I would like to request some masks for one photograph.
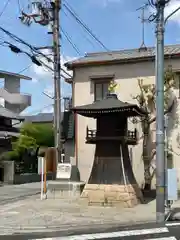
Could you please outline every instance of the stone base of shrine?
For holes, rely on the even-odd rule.
[[[81,195],[81,199],[86,202],[89,205],[111,206],[119,206],[127,208],[129,208],[133,207],[138,204],[143,202],[143,196],[141,191],[137,184],[133,185],[109,185],[99,184],[101,185],[95,184],[86,184]]]

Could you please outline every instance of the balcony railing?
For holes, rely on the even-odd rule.
[[[134,131],[129,131],[129,129],[125,135],[122,131],[123,130],[118,130],[114,131],[114,135],[112,134],[113,135],[106,134],[108,135],[103,134],[103,136],[99,135],[96,130],[90,130],[87,126],[86,133],[86,139],[87,143],[94,143],[99,140],[113,140],[120,141],[124,139],[128,144],[133,144],[131,145],[137,144],[137,138],[138,140],[137,134],[137,130],[135,127]]]

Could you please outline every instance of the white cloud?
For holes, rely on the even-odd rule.
[[[174,11],[178,8],[180,7],[180,0],[170,0],[170,1],[166,6],[164,12],[164,17],[166,20],[167,15],[168,16]],[[180,10],[179,10],[171,16],[168,20],[169,21],[170,21],[180,24]],[[151,14],[155,14],[156,13],[156,9],[155,8],[149,7],[149,11]]]
[[[165,17],[166,17],[179,7],[180,7],[180,0],[171,0],[167,6],[165,8]],[[173,21],[179,23],[180,25],[180,10],[178,11],[173,15],[169,18],[169,21]]]
[[[39,60],[45,64],[47,66],[38,66],[34,64],[33,67],[33,73],[34,71],[36,78],[34,79],[41,78],[46,78],[52,79],[53,77],[53,73],[50,69],[53,69],[53,64],[52,62],[48,62],[48,60],[42,56]],[[67,70],[65,66],[64,65],[65,62],[70,61],[74,59],[74,57],[64,56],[62,56],[61,59],[61,67],[63,70],[61,72],[62,75],[66,77],[68,77],[68,75],[72,75],[72,72]],[[51,55],[51,50],[44,50],[43,53],[45,55],[53,61],[52,54]],[[68,74],[64,73],[67,72]],[[48,68],[49,67],[49,70]]]
[[[46,58],[42,57],[38,60],[41,60],[44,64],[48,66],[49,67],[33,65],[33,68],[34,82],[37,81],[47,82],[47,80],[49,80],[47,85],[46,86],[43,91],[52,98],[54,95],[53,76],[53,71],[51,71],[48,67],[52,69],[53,69],[53,63],[48,61]],[[65,66],[64,65],[65,62],[73,60],[75,58],[67,56],[61,58],[61,68],[64,69],[60,72],[63,76],[68,78],[68,77],[72,76],[72,72],[67,70]],[[65,96],[69,95],[70,86],[69,85],[65,83],[63,79],[61,79],[61,93],[62,97]],[[43,51],[43,55],[44,54],[53,60],[52,57],[52,55],[50,50],[47,50]],[[66,73],[67,71],[67,75]]]
[[[38,66],[34,64],[32,70],[33,71],[35,75],[35,79],[40,80],[45,78],[48,79],[52,79],[53,75],[53,72],[51,70],[44,66]],[[39,60],[50,68],[54,69],[53,68],[53,63],[49,62],[48,61],[47,59],[42,56],[42,57],[39,58]],[[51,51],[47,49],[48,50],[43,50],[42,53],[52,60]]]

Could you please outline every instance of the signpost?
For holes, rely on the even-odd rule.
[[[59,179],[67,179],[67,180],[71,178],[71,171],[72,167],[71,164],[67,163],[58,163],[57,169],[57,173],[56,178]]]
[[[46,199],[47,197],[47,189],[46,174],[46,161],[44,157],[39,157],[39,166],[38,173],[41,174],[41,200]]]
[[[43,200],[44,196],[44,158],[42,157],[39,158],[41,162],[40,174],[41,172],[41,200]]]

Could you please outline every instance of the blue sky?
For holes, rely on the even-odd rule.
[[[138,17],[141,13],[135,10],[144,4],[144,0],[134,1],[136,0],[66,0],[74,9],[83,20],[93,31],[108,49],[113,50],[133,48],[138,48],[141,44],[141,25],[140,20]],[[22,24],[19,20],[20,10],[18,4],[18,0],[10,0],[9,4],[0,19],[0,26],[17,35],[31,44],[36,46],[51,45],[51,36],[47,34],[47,27],[42,27],[34,23],[29,27]],[[51,107],[47,108],[43,108],[46,106],[52,104],[51,100],[41,93],[44,91],[52,92],[52,75],[41,68],[32,66],[27,70],[22,73],[33,78],[33,82],[27,81],[22,81],[21,91],[27,93],[32,94],[32,106],[25,111],[30,114],[34,114],[40,110],[45,111],[50,111]],[[61,15],[61,20],[62,28],[71,36],[73,43],[77,45],[82,55],[86,52],[102,51],[103,49],[91,38],[84,31],[67,12],[64,6]],[[23,54],[17,55],[13,53],[6,47],[0,46],[1,59],[0,63],[1,63],[0,69],[15,72],[19,72],[31,64],[31,62],[29,58]],[[166,27],[165,40],[165,44],[176,44],[180,43],[180,13],[177,13],[168,23]],[[62,47],[61,51],[63,55],[63,61],[78,56],[72,47],[62,35]],[[145,24],[145,42],[147,46],[153,46],[155,42],[154,31],[154,24]],[[170,13],[175,7],[180,6],[180,0],[171,0],[171,4],[166,9],[166,14]],[[64,96],[70,94],[70,89],[64,82],[62,85],[62,92]],[[26,12],[29,0],[20,0],[21,8]],[[9,37],[0,31],[0,38],[10,41]],[[3,8],[3,3],[5,4],[7,0],[1,0],[0,13]],[[21,45],[17,45],[23,49],[28,50]],[[147,10],[145,15],[149,16],[149,11]],[[11,40],[12,43],[16,43]]]

